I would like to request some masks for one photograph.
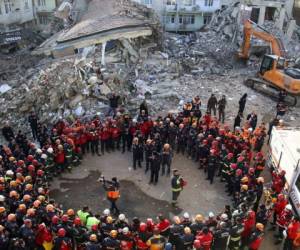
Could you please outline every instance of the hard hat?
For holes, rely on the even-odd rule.
[[[278,196],[278,200],[283,200],[285,198],[284,194],[280,193]]]
[[[28,175],[28,176],[25,177],[25,181],[27,182],[31,182],[32,181],[32,177]]]
[[[236,171],[236,175],[240,176],[242,174],[242,170],[241,169],[237,169]]]
[[[258,223],[257,222],[256,227],[259,231],[263,231],[264,229],[264,225],[262,223]]]
[[[5,196],[1,195],[0,196],[0,202],[4,202],[5,200]]]
[[[41,203],[45,201],[45,196],[43,195],[39,195],[37,198]]]
[[[14,162],[16,160],[15,157],[11,156],[10,155],[9,160],[10,162]]]
[[[110,210],[109,209],[105,209],[103,212],[104,215],[106,216],[110,215]]]
[[[36,151],[37,154],[42,154],[43,152],[39,147]]]
[[[189,213],[185,212],[183,215],[184,220],[185,219],[189,219],[190,215],[189,217]]]
[[[123,235],[124,234],[128,234],[129,232],[129,228],[128,227],[124,227],[122,230]]]
[[[228,155],[228,158],[233,158],[234,154],[232,153],[228,153],[227,157]]]
[[[184,229],[184,233],[187,234],[191,234],[191,229],[189,227],[185,227]]]
[[[119,218],[120,221],[124,221],[126,218],[124,214],[120,214],[118,218]]]
[[[25,201],[29,201],[31,198],[31,196],[27,194],[23,196],[23,200]]]
[[[291,211],[292,210],[292,206],[289,204],[288,203],[285,207],[285,209]]]
[[[246,191],[248,191],[248,185],[242,185],[241,188],[241,190]]]
[[[258,183],[264,183],[264,178],[262,177],[258,177],[257,180]]]
[[[46,227],[45,223],[42,223],[38,225],[38,229],[41,230],[47,229],[46,228]]]
[[[250,133],[254,130],[252,128],[248,128],[248,130]]]
[[[34,156],[32,155],[28,155],[27,158],[28,161],[31,162],[32,162],[32,161],[34,158]]]
[[[202,215],[201,214],[197,214],[195,218],[195,221],[200,222],[202,222],[204,219]]]
[[[58,231],[58,234],[56,234],[60,237],[65,237],[66,233],[65,229],[64,228],[60,228]]]
[[[44,172],[43,170],[39,169],[37,172],[38,177],[39,176],[43,176]]]
[[[180,224],[181,222],[179,217],[178,216],[174,216],[173,221],[174,219],[175,224]]]
[[[233,163],[231,163],[230,166],[231,169],[235,170],[237,168],[237,164]]]
[[[69,218],[68,215],[64,214],[64,216],[63,214],[61,218],[62,222],[67,222]]]
[[[32,184],[26,184],[25,186],[25,190],[32,190],[32,186],[33,188]]]
[[[202,246],[199,240],[195,240],[193,246],[195,247],[193,248],[200,249]]]
[[[54,152],[53,148],[51,147],[50,146],[47,150],[48,153],[51,154]]]
[[[39,200],[36,200],[33,202],[33,206],[36,208],[40,206],[41,202]]]
[[[27,211],[27,215],[34,216],[35,214],[35,209],[33,208],[29,208]]]
[[[34,166],[38,166],[39,164],[39,163],[35,158],[32,162],[32,163]]]
[[[91,234],[89,238],[90,241],[97,241],[97,237],[96,234]]]
[[[5,207],[0,207],[0,213],[2,213],[6,211]]]
[[[12,213],[8,215],[7,219],[9,222],[17,220],[16,219],[16,215]]]
[[[113,221],[112,217],[110,216],[109,215],[106,219],[106,222],[109,224],[111,224]]]
[[[172,250],[173,248],[172,244],[168,242],[165,247],[165,250]]]
[[[224,213],[221,215],[221,220],[225,221],[228,220],[228,215]]]
[[[243,156],[239,156],[237,160],[237,162],[241,162],[244,161],[245,158]]]
[[[53,212],[54,210],[54,206],[52,204],[48,204],[46,207],[46,211],[49,212]]]
[[[23,160],[19,160],[17,163],[18,166],[23,166],[24,165],[24,161]]]
[[[59,220],[59,217],[55,215],[55,216],[52,217],[51,222],[54,224],[58,224]]]
[[[79,217],[76,217],[73,222],[75,225],[81,225],[81,221]]]
[[[248,177],[246,176],[242,178],[241,181],[243,183],[247,183],[248,181]]]
[[[7,170],[6,173],[6,175],[11,176],[15,175],[13,174],[15,173],[11,170]]]
[[[25,222],[23,223],[27,225],[32,223],[33,222],[29,219],[25,219],[24,221]]]
[[[91,230],[93,231],[97,231],[98,230],[98,226],[99,225],[95,224],[91,226]]]
[[[112,238],[116,238],[118,233],[117,232],[116,230],[112,230],[110,231],[110,235]]]
[[[19,184],[15,181],[10,181],[9,185],[11,186],[9,187],[15,187]]]
[[[26,210],[26,205],[24,204],[19,204],[18,209],[21,210]]]
[[[13,190],[14,191],[10,191],[9,196],[9,197],[13,198],[11,197],[18,197],[18,193],[17,192]]]
[[[27,168],[28,171],[31,172],[35,171],[35,169],[34,165],[29,165]]]
[[[68,209],[67,211],[67,215],[70,216],[76,215],[75,214],[75,213],[73,209]]]
[[[46,160],[47,159],[47,155],[45,154],[43,154],[42,153],[41,158]]]
[[[255,169],[251,167],[250,169],[249,167],[248,173],[250,174],[254,174],[255,173]]]
[[[140,223],[139,227],[139,231],[141,232],[145,232],[147,228],[147,227],[146,223],[142,223],[144,222]]]
[[[213,212],[209,212],[209,216],[208,214],[209,218],[213,218],[214,217],[214,213]]]

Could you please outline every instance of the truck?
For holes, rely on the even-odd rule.
[[[274,126],[271,133],[269,149],[267,161],[268,166],[278,172],[283,170],[287,173],[285,174],[286,184],[284,190],[285,194],[288,195],[289,199],[298,215],[300,215],[300,168],[299,164],[300,158],[300,127],[286,127]]]

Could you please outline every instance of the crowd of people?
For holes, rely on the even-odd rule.
[[[45,249],[63,250],[72,249],[82,249],[95,250],[100,249],[174,250],[247,249],[256,250],[260,248],[266,226],[269,224],[271,230],[276,230],[276,245],[284,241],[284,250],[293,249],[300,244],[300,225],[299,218],[293,214],[288,198],[282,193],[285,183],[284,172],[272,171],[272,187],[264,191],[264,179],[261,174],[265,167],[265,159],[261,149],[267,133],[265,124],[256,125],[257,119],[252,112],[242,126],[236,126],[233,131],[224,123],[226,100],[225,95],[218,102],[214,100],[209,102],[219,106],[220,115],[219,119],[210,113],[214,109],[211,105],[202,117],[200,97],[196,97],[190,102],[185,104],[182,111],[175,115],[170,113],[164,117],[150,118],[146,103],[142,103],[138,116],[133,118],[123,110],[117,110],[116,95],[109,113],[114,116],[101,119],[98,115],[88,120],[76,120],[72,125],[62,119],[50,127],[39,123],[36,114],[32,112],[28,119],[32,132],[33,138],[39,142],[39,146],[28,139],[22,131],[17,132],[7,123],[2,130],[3,137],[7,140],[7,145],[0,145],[0,249],[18,250]],[[218,214],[209,213],[207,217],[199,214],[193,218],[187,212],[181,217],[176,216],[170,220],[160,215],[155,219],[148,218],[145,222],[136,217],[130,221],[115,207],[104,210],[102,214],[93,213],[87,205],[77,212],[72,209],[61,210],[59,205],[49,197],[49,182],[64,171],[72,171],[73,167],[78,166],[85,154],[90,153],[98,157],[117,150],[132,152],[133,169],[144,168],[146,173],[150,171],[150,184],[156,184],[159,180],[159,175],[170,175],[174,153],[185,155],[197,163],[200,170],[206,175],[212,185],[216,176],[226,185],[229,198],[232,198],[232,204],[227,206]],[[184,182],[176,182],[174,187],[172,182],[173,199],[172,204],[176,206],[178,195],[173,195],[184,186]],[[245,101],[241,105],[239,113],[243,112]],[[173,170],[174,176],[178,174],[178,170]]]

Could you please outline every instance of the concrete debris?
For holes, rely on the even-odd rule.
[[[10,90],[12,88],[7,84],[3,84],[1,85],[0,86],[0,93],[2,94]]]

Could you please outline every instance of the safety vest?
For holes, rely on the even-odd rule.
[[[87,216],[90,214],[88,212],[84,212],[81,210],[80,209],[77,213],[78,217],[79,217],[82,224],[85,225],[86,225],[87,220]]]
[[[94,225],[97,225],[101,222],[95,217],[88,217],[86,223],[86,227],[90,230],[92,229],[90,228]]]
[[[178,192],[182,191],[181,179],[182,178],[178,177],[179,178],[173,177],[175,179],[172,179],[172,191],[174,192]]]
[[[111,200],[116,200],[120,197],[120,193],[119,190],[111,190],[107,191],[107,198]]]

